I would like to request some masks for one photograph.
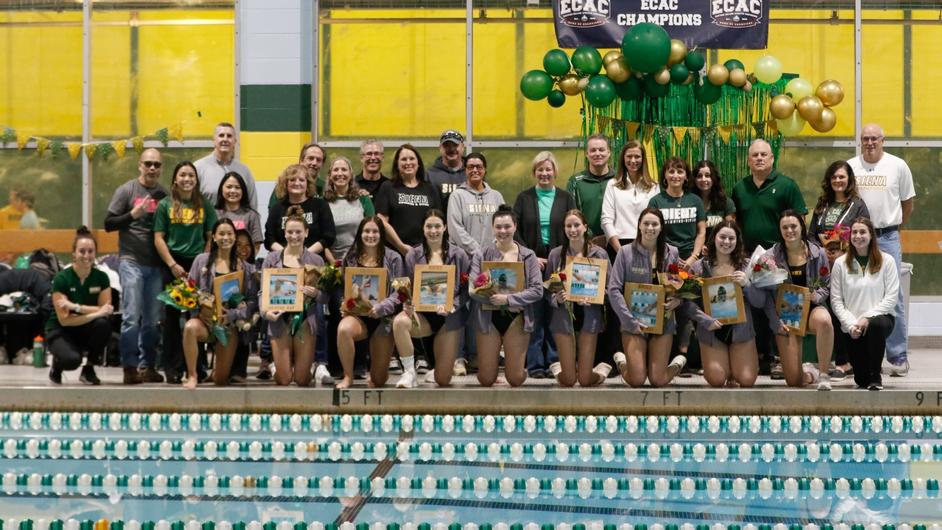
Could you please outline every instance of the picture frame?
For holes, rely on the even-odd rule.
[[[304,306],[304,296],[300,288],[304,285],[304,270],[300,268],[272,268],[263,270],[262,281],[262,298],[260,304],[262,311],[275,311],[298,312],[302,311]]]
[[[387,297],[387,269],[380,267],[345,267],[344,272],[344,301],[352,299],[358,299],[372,306]]]
[[[804,336],[807,331],[807,322],[810,309],[811,293],[807,288],[783,283],[777,288],[775,305],[777,314],[789,332],[799,336]]]
[[[495,294],[512,294],[520,292],[524,290],[526,286],[526,280],[524,266],[523,262],[485,261],[482,264],[482,271],[489,274],[495,286]],[[492,311],[500,309],[499,307],[489,304],[484,304],[482,309]]]
[[[414,272],[412,304],[417,312],[436,312],[441,305],[446,312],[451,312],[454,306],[454,294],[456,278],[456,267],[452,265],[434,265],[420,264],[415,266]]]
[[[724,325],[743,323],[747,321],[742,286],[733,281],[731,275],[706,278],[702,278],[702,296],[704,312]]]
[[[642,323],[642,332],[659,335],[663,334],[665,315],[664,308],[666,293],[664,286],[630,282],[625,284],[623,293],[630,313]]]
[[[241,294],[243,289],[244,277],[243,271],[238,271],[213,278],[213,293],[215,301],[215,311],[216,315],[222,315],[226,308],[226,304],[232,294],[238,293]]]
[[[601,305],[604,301],[609,261],[605,259],[578,257],[573,257],[568,260],[566,268],[566,290],[569,294],[569,299],[574,302],[578,302]]]

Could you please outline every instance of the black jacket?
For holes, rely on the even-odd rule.
[[[543,244],[540,228],[540,219],[538,202],[535,186],[525,190],[518,195],[513,208],[518,218],[518,222],[515,239],[527,247],[533,250],[539,258],[547,258],[550,250],[562,244],[565,239],[564,226],[565,215],[568,210],[576,208],[574,198],[566,191],[557,186],[556,193],[550,215],[550,240],[548,245]]]

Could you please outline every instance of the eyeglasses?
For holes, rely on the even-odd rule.
[[[158,161],[142,161],[142,163],[145,167],[152,168],[161,168],[162,166],[162,162]]]
[[[861,136],[861,141],[866,143],[871,142],[876,142],[881,140],[885,137],[881,136]]]
[[[466,165],[466,172],[471,171],[484,171],[484,166],[475,164],[476,165]]]
[[[385,154],[381,151],[370,151],[368,152],[361,152],[361,156],[372,157],[379,157]]]

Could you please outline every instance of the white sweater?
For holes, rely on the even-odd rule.
[[[615,177],[608,180],[604,193],[601,214],[601,225],[608,240],[614,237],[621,239],[635,239],[637,235],[637,224],[639,215],[647,206],[651,198],[659,194],[659,188],[657,184],[646,190],[634,185],[628,179],[626,189],[621,189],[615,186]]]
[[[862,271],[858,263],[854,261],[848,270],[847,258],[849,254],[840,257],[835,260],[830,279],[830,294],[832,309],[841,324],[841,329],[845,332],[849,332],[850,328],[861,317],[869,318],[884,314],[894,315],[899,289],[899,275],[894,259],[888,254],[881,251],[882,259],[881,269],[875,274],[871,274],[866,269]]]

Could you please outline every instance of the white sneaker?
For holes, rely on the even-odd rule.
[[[416,373],[421,374],[427,373],[429,370],[428,364],[425,359],[421,358],[415,358],[415,367]]]
[[[430,383],[434,384],[436,383],[435,376],[435,372],[434,370],[430,370],[425,374],[424,378],[424,382],[426,383]]]
[[[616,364],[616,366],[619,370],[623,372],[624,368],[627,363],[626,355],[622,352],[618,351],[613,354],[613,359]]]
[[[814,363],[807,362],[802,364],[802,368],[804,372],[810,375],[812,379],[810,384],[814,384],[820,381],[821,374],[817,368]]]
[[[396,385],[397,388],[415,388],[417,385],[417,375],[415,371],[411,370],[405,370],[402,375],[399,379]]]
[[[894,377],[904,377],[908,374],[910,367],[908,360],[907,360],[902,363],[896,364],[886,360],[883,366],[882,373]]]
[[[683,355],[678,355],[669,363],[668,368],[676,367],[678,374],[683,369],[687,362],[687,358]]]
[[[549,365],[549,371],[553,377],[558,380],[558,378],[562,370],[561,367],[561,363],[557,361]]]
[[[318,364],[315,370],[314,379],[316,383],[322,386],[333,386],[334,382],[333,378],[324,364]]]
[[[592,371],[599,376],[599,383],[602,384],[609,375],[613,368],[610,364],[602,362],[598,364],[594,367]]]
[[[454,361],[453,374],[455,376],[467,376],[467,361],[463,358],[459,358]]]
[[[817,390],[822,391],[828,391],[832,390],[831,383],[831,379],[829,374],[825,373],[819,374]]]

